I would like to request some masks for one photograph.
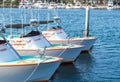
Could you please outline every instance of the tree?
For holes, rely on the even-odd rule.
[[[21,0],[15,0],[11,3],[16,6],[19,5],[20,1]]]

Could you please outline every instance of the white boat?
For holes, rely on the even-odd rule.
[[[48,9],[56,9],[57,8],[57,4],[53,2],[51,2],[50,4],[49,2]]]
[[[18,7],[19,8],[32,8],[32,3],[28,1],[22,1],[24,2],[21,1]]]
[[[48,3],[44,3],[40,1],[37,1],[37,2],[33,4],[34,9],[35,8],[46,9],[48,8]]]
[[[31,31],[27,34],[21,37],[19,35],[17,36],[7,37],[7,38],[9,41],[18,52],[19,53],[22,55],[39,55],[39,53],[41,53],[44,48],[45,50],[45,55],[48,56],[52,56],[64,58],[63,59],[62,63],[63,62],[71,62],[75,60],[79,55],[83,47],[84,46],[73,44],[51,44],[42,34],[42,33],[37,30],[38,31]],[[34,26],[33,28],[35,28]],[[10,26],[11,28],[11,25]],[[15,27],[16,29],[16,26]]]
[[[107,9],[109,10],[114,9],[114,5],[112,0],[109,0],[108,3]]]
[[[63,3],[57,3],[57,9],[65,9],[66,7],[67,6]]]
[[[98,9],[98,5],[94,3],[92,4],[91,4],[90,8],[93,9]]]
[[[73,4],[69,3],[66,5],[66,9],[72,9],[73,8]]]
[[[82,51],[89,51],[91,47],[92,47],[96,40],[96,38],[95,37],[91,37],[88,35],[86,35],[86,33],[89,34],[88,29],[89,25],[88,22],[89,24],[88,19],[89,18],[88,15],[89,11],[88,13],[89,8],[87,6],[86,11],[86,28],[84,28],[88,30],[85,30],[85,37],[82,38],[78,37],[70,38],[70,37],[64,30],[61,26],[54,27],[50,29],[43,31],[42,33],[48,40],[49,41],[53,44],[62,43],[66,44],[67,43],[80,45],[84,45],[84,49],[83,47]],[[60,19],[59,17],[54,17],[54,22],[59,24],[60,22],[59,23]]]
[[[82,6],[81,2],[77,1],[73,7],[73,8],[78,9],[80,9]]]
[[[1,32],[0,34],[4,39],[5,40],[0,40],[0,82],[32,82],[37,80],[38,81],[45,81],[49,80],[54,73],[57,69],[61,63],[61,60],[63,59],[60,58],[48,56],[20,56],[9,43],[5,38]]]
[[[13,46],[18,52],[19,54],[24,55],[39,55],[46,46],[45,55],[48,56],[52,56],[59,57],[63,58],[63,62],[71,62],[75,60],[79,55],[82,49],[82,46],[76,45],[69,45],[65,44],[67,45],[63,44],[65,45],[60,44],[56,44],[54,46],[54,44],[52,45],[47,41],[45,37],[43,37],[43,35],[36,32],[37,31],[33,31],[31,32],[27,35],[31,35],[33,36],[25,36],[21,38],[20,37],[16,37],[16,36],[11,38],[7,38]],[[34,33],[38,33],[36,35],[32,35],[32,34],[36,34]]]
[[[83,47],[82,51],[86,51],[90,50],[90,49],[93,45],[95,43],[96,39],[95,37],[82,37],[84,38],[76,37],[70,38],[70,36],[64,31],[65,30],[59,27],[57,27],[49,30],[47,30],[42,32],[45,37],[53,44],[59,44],[57,43],[61,44],[62,43],[67,44],[67,43],[80,45],[84,45],[84,49]]]

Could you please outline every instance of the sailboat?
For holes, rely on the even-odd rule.
[[[50,29],[43,31],[42,34],[53,44],[58,44],[59,42],[59,44],[63,43],[66,44],[67,43],[80,45],[84,45],[84,49],[83,47],[82,51],[89,51],[91,47],[92,47],[96,40],[96,37],[91,37],[87,35],[86,36],[82,38],[83,37],[79,38],[81,37],[75,37],[71,38],[64,30],[61,26],[57,26],[55,27],[54,27]],[[89,28],[88,24],[89,26],[88,21],[89,23],[88,18],[88,13],[89,15],[88,10],[89,10],[87,6],[86,11],[86,28],[87,34],[89,34],[88,29],[89,31],[88,26]],[[54,17],[55,23],[56,21],[59,25],[58,21],[59,23],[60,19],[59,17]]]
[[[73,8],[78,9],[80,9],[82,6],[81,2],[77,1],[77,3],[76,1],[73,7]]]
[[[4,27],[8,28],[12,27],[13,28],[23,28],[22,26],[24,26],[24,28],[31,27],[34,30],[29,30],[31,31],[26,34],[22,36],[12,35],[12,37],[7,36],[7,38],[9,41],[18,52],[19,53],[22,55],[39,55],[39,53],[41,53],[44,48],[45,50],[45,55],[47,56],[51,56],[60,57],[64,59],[62,61],[63,63],[68,62],[73,62],[79,55],[83,47],[84,46],[73,44],[51,44],[42,34],[38,29],[38,27],[36,27],[36,23],[37,25],[38,23],[36,20],[37,19],[31,19],[31,23],[29,24],[22,24],[24,25],[17,24],[7,25]],[[43,24],[41,23],[45,24],[45,22],[40,22],[39,23],[39,24]],[[47,24],[48,22],[48,21],[46,22]]]
[[[107,9],[109,10],[110,9],[114,9],[114,5],[112,0],[109,0],[108,2]]]
[[[57,4],[54,2],[50,2],[48,6],[48,9],[56,9],[57,8]]]
[[[54,73],[57,69],[61,63],[61,61],[62,59],[57,57],[45,56],[41,55],[37,56],[20,56],[11,45],[6,39],[3,34],[1,30],[0,32],[0,36],[2,37],[0,40],[0,82],[25,82],[29,81],[27,82],[39,81],[37,80],[41,81],[45,81],[49,80]]]
[[[33,4],[34,9],[35,8],[46,9],[48,8],[48,3],[44,2],[44,3],[40,1],[37,1],[37,2]]]
[[[26,0],[21,0],[20,4],[19,4],[18,8],[32,8],[32,3]]]
[[[65,9],[65,7],[66,7],[64,3],[57,3],[57,9]]]
[[[66,5],[66,9],[72,9],[73,8],[73,4],[71,3],[67,3]]]

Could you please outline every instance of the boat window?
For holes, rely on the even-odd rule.
[[[35,36],[41,34],[39,31],[31,31],[31,32],[27,34],[24,36],[22,37],[28,37]]]

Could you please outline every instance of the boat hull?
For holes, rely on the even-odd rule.
[[[33,77],[32,77],[27,81],[48,81],[52,76],[55,72],[61,63],[62,62],[52,62],[54,63],[46,64],[40,64],[38,68],[33,75]],[[42,69],[44,70],[41,70]]]
[[[68,43],[72,44],[83,45],[85,47],[81,49],[83,50],[81,51],[89,51],[91,47],[92,47],[96,40],[96,38],[94,37],[87,37],[89,38],[85,37],[87,38],[80,38],[67,40],[48,40],[53,44],[58,44],[58,43],[60,44],[64,43],[64,44]]]
[[[21,65],[18,64],[20,63],[18,63],[15,65],[0,65],[0,82],[11,82],[9,81],[14,82],[24,82],[29,81],[27,82],[31,81],[29,82],[37,80],[41,81],[48,80],[49,80],[54,73],[57,69],[61,63],[60,59],[61,60],[60,58],[59,60],[51,62],[42,63],[38,64],[39,63],[31,64],[22,64],[24,63],[23,61]],[[32,72],[34,73],[32,75],[31,74]],[[33,61],[32,63],[34,63]],[[37,70],[36,68],[37,66]],[[33,71],[36,70],[34,71],[36,72],[34,72]]]
[[[108,10],[110,10],[114,9],[114,7],[107,7]]]
[[[82,50],[82,48],[74,48],[70,49],[70,48],[66,50],[63,54],[64,55],[59,56],[63,58],[64,58],[63,61],[64,63],[71,62],[75,61],[80,54]]]
[[[46,49],[45,54],[45,56],[48,56],[59,57],[63,58],[63,62],[62,60],[63,63],[68,62],[73,62],[79,55],[83,47],[83,46],[76,45],[78,46],[74,47],[71,48],[69,46],[68,48],[64,48],[58,49],[60,48],[56,49],[58,48],[52,49]],[[17,50],[17,52],[21,55],[32,55],[30,56],[35,55],[40,55],[38,52],[38,50],[26,50],[22,49],[24,50]]]
[[[63,50],[60,54],[53,54],[52,56],[56,57],[60,57],[63,58],[62,63],[72,62],[80,55],[82,48],[80,47],[76,47],[72,48],[67,48]],[[47,54],[49,56],[52,54]]]
[[[3,82],[11,82],[9,81],[14,82],[24,82],[29,76],[34,69],[36,65],[31,65],[33,66],[6,66],[0,67],[0,81]]]
[[[26,55],[33,56],[38,55],[42,56],[42,54],[38,52],[42,52],[37,49],[16,49],[19,54],[22,55]],[[47,55],[52,56],[53,56],[57,54],[59,54],[55,57],[59,57],[57,56],[62,53],[64,49],[46,49],[45,52],[44,56],[49,56]]]

